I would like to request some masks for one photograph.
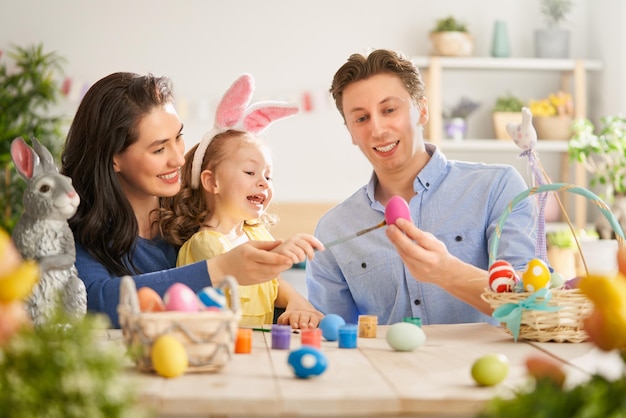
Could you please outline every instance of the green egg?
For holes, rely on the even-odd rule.
[[[406,322],[400,322],[392,325],[389,328],[386,335],[386,341],[395,351],[412,351],[418,347],[425,344],[426,338],[424,331],[418,326],[414,324]]]
[[[488,354],[475,361],[471,369],[471,374],[476,383],[482,386],[493,386],[503,381],[507,376],[509,372],[509,362],[507,357],[502,354]]]

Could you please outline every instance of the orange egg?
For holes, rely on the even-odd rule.
[[[137,294],[139,301],[140,312],[160,312],[165,311],[165,305],[161,297],[156,291],[149,287],[141,287],[137,292]]]

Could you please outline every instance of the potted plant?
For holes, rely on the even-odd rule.
[[[496,102],[492,110],[493,121],[496,138],[502,140],[510,139],[505,126],[509,123],[520,123],[522,116],[521,110],[524,106],[524,102],[518,97],[509,92],[504,95],[497,97]]]
[[[604,188],[604,192],[599,194],[612,206],[612,211],[623,229],[626,230],[626,117],[618,115],[601,117],[601,123],[597,130],[593,123],[587,119],[576,119],[572,125],[573,135],[568,144],[568,152],[571,160],[578,162],[591,174],[590,185]],[[613,236],[612,229],[608,223],[602,220],[601,214],[596,223],[596,227],[601,238],[605,239]]]
[[[567,140],[572,136],[572,125],[574,110],[571,94],[561,91],[554,93],[550,93],[547,97],[537,100],[533,99],[529,100],[529,107],[533,116],[533,124],[536,130],[538,139]]]
[[[0,215],[0,226],[10,233],[22,212],[22,195],[26,184],[18,175],[12,164],[10,153],[10,145],[14,138],[21,136],[26,138],[35,137],[56,156],[60,152],[62,135],[61,130],[63,121],[61,117],[50,114],[51,107],[59,101],[61,93],[58,79],[62,72],[63,58],[53,52],[47,53],[43,51],[43,46],[41,44],[27,47],[15,47],[4,55],[0,50],[0,110],[0,183],[0,199],[3,203]]]
[[[565,21],[573,6],[573,0],[541,0],[541,11],[547,27],[542,29],[535,30],[535,52],[537,57],[542,58],[569,58],[570,31],[561,27],[561,23]]]
[[[431,42],[432,54],[440,56],[472,56],[474,45],[473,37],[469,33],[466,24],[452,16],[447,17],[437,20],[435,26],[431,32],[429,37]]]
[[[466,97],[462,97],[455,106],[444,110],[443,114],[445,131],[447,139],[452,139],[459,140],[464,138],[467,130],[467,119],[481,104]]]

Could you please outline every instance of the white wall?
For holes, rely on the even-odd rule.
[[[174,81],[179,111],[185,123],[186,141],[191,147],[211,125],[213,108],[224,91],[240,73],[249,72],[255,77],[257,86],[255,100],[278,99],[300,102],[303,93],[310,92],[315,100],[315,110],[278,123],[266,132],[275,154],[277,200],[333,202],[344,198],[369,179],[370,167],[351,142],[339,116],[326,94],[333,74],[351,53],[382,47],[400,50],[409,55],[428,55],[427,35],[437,19],[452,14],[466,21],[476,40],[476,55],[488,56],[494,19],[504,19],[508,25],[512,56],[534,56],[532,32],[541,25],[538,0],[386,0],[318,0],[311,2],[288,0],[180,0],[115,0],[99,1],[69,0],[0,0],[0,49],[6,49],[12,44],[22,45],[43,42],[46,50],[54,50],[67,59],[66,72],[76,87],[75,91],[114,71],[150,72],[171,77]],[[567,25],[573,30],[571,56],[605,60],[623,61],[624,30],[617,23],[621,18],[602,8],[619,8],[623,22],[624,8],[621,0],[577,0]],[[496,82],[489,78],[469,79],[461,76],[452,80],[443,103],[452,103],[466,93],[481,99],[483,106],[470,121],[471,137],[490,137],[492,128],[489,114],[493,99],[505,89],[538,98],[559,87],[558,80],[513,77]],[[601,109],[606,114],[624,108],[623,64],[619,73],[605,71],[601,84],[606,90],[591,95],[591,101],[609,104]],[[605,43],[616,27],[621,31],[621,44],[611,48]],[[67,103],[68,113],[72,115],[80,95],[75,92]],[[602,19],[608,15],[613,24],[607,26]]]

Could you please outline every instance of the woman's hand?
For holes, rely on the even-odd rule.
[[[233,276],[240,285],[248,285],[262,283],[275,278],[284,271],[292,267],[293,263],[291,258],[278,252],[272,251],[282,243],[281,241],[250,241],[238,246],[227,252],[207,260],[207,266],[212,285],[216,286],[222,281],[224,276],[229,275]]]
[[[282,254],[290,258],[293,263],[296,264],[304,261],[308,258],[309,260],[313,259],[315,250],[324,250],[324,246],[318,239],[311,235],[307,234],[297,234],[272,250],[272,252]]]

